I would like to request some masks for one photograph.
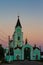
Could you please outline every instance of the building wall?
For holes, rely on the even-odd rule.
[[[22,32],[20,27],[17,27],[15,30],[13,37],[13,39],[14,47],[18,46],[17,45],[21,47],[23,44],[23,32]],[[20,40],[18,40],[18,37],[20,37]]]
[[[14,55],[9,55],[11,56],[7,55],[5,56],[5,60],[7,61],[11,60],[9,61],[18,60],[24,60],[24,49],[26,48],[30,48],[30,60],[40,60],[40,50],[37,49],[33,50],[32,46],[31,46],[28,44],[25,45],[21,48],[23,49],[16,48],[18,49],[14,49]],[[36,59],[36,55],[38,55],[38,59]],[[27,51],[27,53],[28,53],[28,52]],[[18,57],[17,58],[17,56],[18,56]]]
[[[14,60],[12,55],[6,55],[5,60],[6,61],[10,62]]]
[[[33,60],[38,60],[40,60],[40,50],[36,49],[34,50],[33,51]],[[37,59],[36,58],[36,54],[38,57]]]
[[[34,59],[33,58],[33,50],[32,46],[31,46],[28,44],[27,44],[23,46],[22,51],[22,60],[24,60],[24,50],[26,47],[30,48],[30,60]],[[28,52],[27,51],[27,53],[28,53]]]
[[[18,48],[14,50],[14,60],[22,60],[22,49],[21,49]]]

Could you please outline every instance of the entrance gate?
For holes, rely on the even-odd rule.
[[[30,60],[30,48],[26,47],[24,50],[24,61],[25,59]]]

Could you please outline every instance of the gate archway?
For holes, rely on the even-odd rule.
[[[25,59],[30,60],[30,48],[26,47],[24,50],[24,61]]]

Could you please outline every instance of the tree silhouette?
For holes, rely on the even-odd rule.
[[[4,49],[0,43],[0,61],[3,61],[4,59]]]

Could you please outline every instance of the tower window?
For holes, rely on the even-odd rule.
[[[20,37],[18,37],[18,40],[20,40]]]

